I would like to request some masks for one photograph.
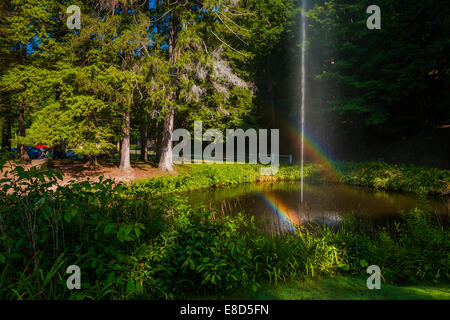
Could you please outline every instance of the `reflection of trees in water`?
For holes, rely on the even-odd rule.
[[[220,211],[222,215],[225,215],[233,217],[237,216],[240,211],[241,213],[243,209],[244,209],[241,203],[241,199],[239,198],[236,198],[232,199],[221,199],[219,202]],[[210,203],[212,206],[211,202]]]
[[[450,223],[450,194],[449,194],[444,198],[447,200],[445,200],[447,212],[446,217],[446,225],[448,226]]]
[[[327,210],[323,208],[313,210],[306,201],[297,205],[297,211],[299,218],[304,226],[318,226],[316,225],[325,226],[331,228],[339,228],[341,224],[342,220],[342,216],[338,212],[337,206],[335,206],[334,210]]]
[[[400,209],[407,212],[418,205],[419,199],[414,194],[394,193],[379,191],[369,191],[363,188],[341,185],[305,185],[305,201],[302,205],[299,201],[299,187],[297,182],[258,185],[244,185],[231,188],[217,189],[191,193],[190,203],[194,205],[201,204],[216,212],[218,217],[228,216],[235,217],[241,212],[249,217],[254,216],[255,221],[265,229],[274,234],[280,234],[292,229],[291,224],[282,218],[287,215],[295,225],[325,225],[331,228],[339,228],[345,215],[349,215],[361,221],[361,224],[381,225],[400,218]],[[436,215],[442,223],[448,225],[450,216],[450,196],[439,199],[430,199],[430,206],[429,211]],[[272,203],[266,203],[270,198]]]
[[[434,219],[436,219],[440,225],[447,227],[450,225],[450,195],[445,195],[443,198],[443,208],[438,208],[434,207],[432,208],[432,212],[434,216]]]
[[[447,217],[450,213],[450,195],[448,195],[445,197],[445,201],[447,210]]]

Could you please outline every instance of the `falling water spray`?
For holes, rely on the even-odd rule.
[[[302,0],[302,16],[301,31],[302,35],[301,58],[301,201],[303,204],[304,196],[303,190],[304,178],[304,143],[305,123],[305,119],[304,115],[305,109],[305,70],[306,66],[305,65],[305,55],[306,47],[305,49],[306,41],[306,18],[305,14],[306,10],[306,0]]]

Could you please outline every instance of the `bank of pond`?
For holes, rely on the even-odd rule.
[[[345,164],[328,167],[310,164],[304,168],[304,202],[298,202],[300,170],[297,166],[281,166],[275,176],[262,176],[259,165],[194,165],[181,167],[179,175],[148,179],[124,185],[109,181],[73,183],[64,187],[58,186],[59,173],[49,170],[16,168],[12,178],[2,180],[1,198],[0,243],[0,299],[175,299],[202,296],[219,296],[245,289],[257,293],[268,283],[275,285],[285,282],[340,275],[358,277],[365,275],[368,265],[379,265],[385,284],[409,285],[424,281],[446,286],[450,279],[450,233],[447,226],[449,205],[445,195],[450,185],[450,171],[438,169],[396,166],[382,163]],[[69,290],[66,285],[68,265],[78,265],[82,273],[81,290]]]

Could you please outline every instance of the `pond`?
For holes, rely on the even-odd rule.
[[[211,189],[191,192],[187,195],[191,205],[203,205],[224,215],[235,216],[241,212],[254,217],[256,221],[263,221],[271,232],[278,233],[293,230],[295,225],[318,224],[326,224],[330,226],[339,225],[345,215],[351,215],[360,220],[367,220],[374,224],[382,224],[399,218],[402,211],[406,212],[421,205],[421,201],[417,195],[410,193],[387,192],[340,184],[304,184],[304,203],[300,202],[300,182],[279,182],[274,183],[245,184],[233,187]],[[449,202],[438,198],[428,200],[432,212],[440,219],[442,223],[447,224],[449,216]]]

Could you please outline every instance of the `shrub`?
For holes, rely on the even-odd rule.
[[[101,296],[108,291],[110,298],[124,293],[126,288],[120,283],[123,279],[119,276],[120,266],[126,255],[131,249],[158,231],[158,210],[150,207],[150,203],[136,200],[132,201],[122,196],[122,187],[115,185],[110,181],[73,183],[67,187],[56,186],[59,176],[58,172],[16,167],[8,179],[1,179],[0,202],[0,262],[2,269],[0,280],[0,297],[6,298],[35,299],[52,299],[71,295],[61,281],[69,264],[79,265],[83,271],[83,294],[88,295]]]
[[[153,298],[185,298],[190,295],[208,292],[221,293],[242,287],[257,288],[261,280],[268,279],[275,282],[292,278],[308,277],[332,273],[341,262],[339,251],[330,241],[332,238],[331,234],[323,233],[320,237],[300,228],[296,233],[277,237],[273,237],[260,231],[254,221],[241,215],[233,219],[229,217],[218,217],[203,208],[192,208],[179,202],[175,210],[171,210],[166,222],[166,229],[150,242],[141,246],[135,253],[135,262],[131,276],[136,283],[141,283],[146,294]]]
[[[368,265],[379,265],[384,279],[395,283],[416,282],[420,280],[438,281],[450,281],[450,232],[432,219],[430,215],[418,209],[409,212],[403,214],[401,221],[396,221],[393,225],[374,230],[358,230],[353,223],[347,224],[336,236],[337,246],[345,251],[344,257],[348,264],[346,269],[355,273],[363,274]]]
[[[278,236],[273,236],[263,231],[258,224],[241,214],[234,218],[219,216],[213,211],[188,206],[183,197],[171,195],[151,198],[130,197],[128,186],[116,185],[111,181],[72,183],[65,187],[57,186],[58,172],[16,168],[8,178],[1,180],[0,199],[0,299],[43,299],[186,298],[211,292],[217,294],[244,287],[257,289],[261,281],[268,280],[275,283],[282,280],[314,277],[342,272],[364,274],[368,264],[380,265],[385,280],[396,282],[414,282],[420,280],[448,281],[450,277],[450,235],[448,229],[438,224],[426,213],[427,206],[403,215],[403,219],[392,226],[378,229],[366,224],[357,224],[352,218],[346,218],[341,228],[333,231],[325,227],[302,227],[291,233]],[[225,183],[250,182],[259,174],[256,166],[251,166],[245,175],[240,167],[224,169],[213,167],[194,167],[189,175],[157,180],[151,188],[186,188]],[[82,290],[72,293],[65,287],[66,267],[73,263],[82,269]],[[281,178],[298,174],[290,167],[287,172],[281,171]]]
[[[224,164],[222,165],[195,165],[187,166],[188,171],[177,176],[169,176],[143,179],[132,183],[128,190],[131,195],[145,195],[154,196],[177,192],[182,192],[205,188],[226,186],[263,181],[297,180],[300,179],[300,168],[297,166],[281,166],[277,174],[273,176],[262,176],[260,172],[262,166],[246,164],[241,165],[229,164],[231,165]],[[313,171],[312,166],[309,165],[304,168],[305,177]]]
[[[381,162],[359,163],[338,163],[337,166],[341,171],[340,180],[344,183],[369,187],[379,189],[404,191],[411,192],[429,194],[436,194],[443,193],[449,190],[450,186],[450,171],[442,169],[408,166],[393,165]]]

